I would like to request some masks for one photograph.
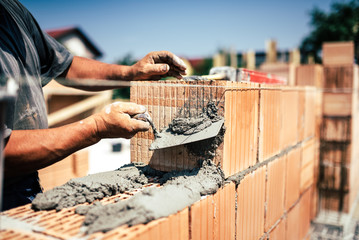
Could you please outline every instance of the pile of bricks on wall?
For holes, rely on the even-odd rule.
[[[359,187],[359,180],[357,170],[359,166],[358,135],[358,76],[358,66],[353,64],[354,58],[354,46],[353,42],[347,42],[343,43],[328,43],[323,45],[323,68],[324,72],[323,87],[323,117],[321,137],[320,172],[319,187],[321,201],[321,208],[348,213],[351,209],[358,193]]]
[[[219,107],[219,115],[224,116],[226,131],[223,142],[218,148],[214,159],[215,163],[220,164],[229,182],[215,194],[206,197],[188,208],[186,212],[180,212],[181,216],[189,220],[188,231],[175,232],[168,236],[186,236],[182,239],[257,239],[269,237],[273,239],[302,239],[307,235],[310,225],[310,220],[314,218],[317,212],[317,198],[313,198],[315,190],[315,171],[319,163],[317,120],[321,106],[318,102],[318,90],[313,87],[290,87],[286,86],[222,81],[164,81],[163,83],[137,82],[131,87],[131,100],[146,106],[154,121],[155,126],[160,129],[167,126],[175,116],[181,116],[186,112],[192,116],[199,114],[208,101],[215,101]],[[131,141],[131,162],[146,162],[155,168],[166,171],[188,169],[198,166],[197,159],[188,152],[184,145],[160,150],[150,151],[148,149],[154,137],[151,132],[137,134]],[[157,224],[150,224],[152,230],[144,231],[136,237],[153,236],[153,231],[169,234],[175,227],[179,231],[179,227],[168,218],[164,218]]]

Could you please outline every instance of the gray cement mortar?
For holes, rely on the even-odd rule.
[[[76,213],[85,215],[84,225],[86,228],[86,233],[90,234],[99,231],[106,232],[121,225],[126,224],[130,226],[142,223],[146,223],[159,218],[168,216],[177,212],[199,200],[203,196],[214,193],[224,184],[224,176],[222,170],[216,166],[210,161],[204,161],[201,167],[196,169],[178,172],[174,171],[163,175],[160,181],[164,186],[160,188],[150,188],[146,189],[127,200],[122,201],[113,204],[103,205],[99,203],[89,206],[81,206],[76,209]]]
[[[32,204],[32,208],[36,210],[48,210],[53,209],[60,210],[64,208],[87,202],[92,203],[94,200],[139,188],[148,183],[148,177],[158,176],[162,187],[160,188],[153,187],[146,189],[127,200],[123,200],[113,204],[103,205],[98,201],[93,204],[88,206],[80,206],[76,208],[76,213],[86,216],[84,223],[86,233],[92,233],[100,231],[105,232],[124,224],[133,225],[141,223],[147,223],[153,220],[173,214],[177,212],[199,200],[203,196],[214,193],[224,184],[224,175],[221,169],[209,161],[203,161],[201,167],[190,170],[176,171],[165,173],[152,169],[148,165],[138,164],[130,164],[114,171],[90,175],[86,177],[71,180],[67,183],[61,186],[37,195]]]
[[[199,132],[212,125],[212,123],[216,122],[224,118],[218,115],[218,108],[214,101],[209,101],[201,113],[195,116],[190,116],[190,112],[182,113],[183,116],[174,118],[169,125],[169,129],[176,134],[182,134],[187,135]],[[215,157],[216,150],[223,141],[224,139],[225,129],[224,125],[220,130],[218,135],[215,137],[196,142],[191,143],[184,145],[188,148],[189,153],[197,157],[199,161],[211,159]]]
[[[140,188],[144,185],[148,183],[148,176],[157,176],[163,174],[160,172],[152,169],[148,166],[129,164],[117,170],[89,175],[85,177],[73,179],[63,185],[42,193],[38,194],[32,203],[32,209],[37,210],[49,210],[53,209],[60,210],[64,208],[75,206],[79,204],[87,202],[91,203],[95,200],[125,192]]]
[[[208,127],[214,122],[219,121],[217,120],[223,119],[223,117],[219,117],[217,113],[218,112],[218,108],[214,102],[210,101],[211,102],[208,102],[206,106],[201,113],[196,116],[189,116],[189,112],[188,114],[185,113],[181,115],[185,115],[183,116],[179,116],[173,119],[171,123],[169,124],[169,128],[173,133],[180,134],[188,135],[199,132]]]

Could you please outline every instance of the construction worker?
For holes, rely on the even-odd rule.
[[[17,99],[7,105],[5,124],[4,128],[5,138],[5,146],[3,150],[5,158],[4,168],[3,205],[2,210],[29,203],[41,190],[38,178],[37,170],[53,164],[78,150],[96,143],[103,138],[130,138],[140,131],[148,131],[149,123],[131,118],[133,115],[146,112],[145,107],[132,103],[117,103],[106,106],[105,110],[80,121],[57,128],[48,129],[46,108],[42,88],[52,79],[60,78],[73,79],[82,79],[141,80],[146,79],[157,80],[165,76],[171,76],[181,79],[185,72],[186,66],[178,57],[168,51],[152,52],[132,66],[124,66],[104,63],[89,59],[73,56],[61,45],[41,30],[37,22],[26,8],[16,0],[0,0],[0,78],[11,78],[17,80],[19,86]],[[87,90],[105,90],[88,86]]]

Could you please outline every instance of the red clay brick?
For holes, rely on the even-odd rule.
[[[305,98],[305,114],[304,118],[305,123],[304,130],[304,139],[311,137],[314,137],[315,133],[316,121],[316,95],[317,93],[315,88],[311,87],[306,87]]]
[[[319,194],[318,189],[315,183],[311,187],[311,191],[310,202],[311,200],[310,207],[311,211],[310,212],[310,219],[312,220],[317,216],[319,209],[318,207],[319,203]]]
[[[203,228],[205,232],[207,229],[206,218],[202,219],[202,212],[206,212],[205,210],[207,206],[207,199],[200,200],[202,201],[197,202],[190,207],[190,211],[191,227],[190,225],[191,231],[191,239],[201,239],[201,234]]]
[[[316,140],[312,139],[302,144],[302,154],[301,169],[300,186],[301,192],[302,192],[312,185],[314,181],[314,164],[315,158],[314,160],[315,154],[315,141]]]
[[[320,141],[319,139],[315,139],[315,147],[314,152],[315,150],[314,157],[314,183],[317,184],[318,182],[319,176],[319,172],[320,156]]]
[[[286,239],[286,220],[284,219],[282,219],[276,227],[270,232],[269,237],[270,240],[282,240]]]
[[[235,154],[234,148],[233,146],[236,142],[235,133],[236,125],[234,125],[234,123],[235,117],[233,113],[233,109],[235,108],[235,104],[233,104],[233,100],[232,99],[234,94],[233,87],[232,89],[230,85],[225,93],[225,108],[229,110],[230,111],[225,111],[225,122],[226,132],[224,138],[224,142],[225,142],[224,146],[223,167],[224,172],[229,175],[233,174],[229,171],[231,171],[231,161],[235,161],[233,154]]]
[[[320,187],[324,189],[329,189],[335,191],[341,191],[339,190],[347,191],[351,190],[349,185],[349,181],[350,173],[352,173],[349,168],[340,164],[335,164],[331,165],[327,165],[321,166],[322,176],[321,182],[319,184]]]
[[[321,139],[327,141],[350,141],[351,139],[352,132],[351,130],[352,122],[351,118],[347,117],[341,117],[343,118],[335,117],[323,117],[321,136]]]
[[[281,149],[288,147],[297,143],[298,139],[298,99],[299,101],[298,94],[298,90],[290,88],[284,88],[282,94],[282,99],[283,97],[282,103],[281,126],[282,126],[281,131]]]
[[[323,88],[323,66],[318,64],[305,64],[307,65],[302,65],[297,67],[296,70],[296,85],[299,86],[315,86],[319,88]]]
[[[353,97],[352,93],[340,93],[324,92],[323,95],[323,115],[332,116],[350,116],[352,113],[352,105]]]
[[[250,90],[249,88],[253,87],[256,85],[241,83],[228,83],[225,98],[225,105],[226,133],[224,143],[224,153],[222,165],[226,176],[232,175],[255,164],[257,156],[257,143],[258,121],[258,90]]]
[[[300,191],[300,180],[301,158],[301,149],[299,146],[298,148],[292,149],[288,154],[286,160],[286,178],[285,193],[286,191],[285,198],[285,209],[288,210],[296,201],[299,197]]]
[[[219,226],[220,224],[219,231],[220,239],[234,239],[235,237],[235,185],[232,181],[230,184],[228,184],[218,191],[215,195],[219,195],[219,198],[217,198],[218,202],[217,201],[218,212],[215,212],[215,216],[219,215]]]
[[[321,133],[322,115],[323,97],[323,96],[322,92],[317,90],[315,94],[315,114],[316,114],[315,121],[315,138],[318,140],[320,140]]]
[[[265,182],[266,166],[264,166],[249,174],[242,180],[238,186],[237,191],[237,239],[259,239],[262,235],[264,231],[265,188]]]
[[[281,120],[281,90],[276,89],[276,87],[272,87],[265,85],[261,85],[264,89],[260,90],[260,112],[259,127],[260,131],[259,142],[259,160],[263,161],[273,156],[278,153],[281,149],[280,148]]]
[[[307,234],[309,230],[310,226],[310,216],[311,208],[310,210],[311,204],[311,193],[310,189],[304,193],[301,198],[299,203],[300,207],[300,219],[299,217],[300,225],[300,234],[299,232],[300,239],[303,239]]]
[[[266,193],[266,201],[267,205],[266,210],[265,229],[266,233],[274,223],[283,215],[284,211],[284,200],[285,178],[285,158],[286,157],[282,156],[273,161],[268,164],[267,176]]]
[[[329,66],[325,66],[324,69],[324,88],[327,89],[335,89],[350,88],[354,88],[355,69],[357,66],[353,65],[342,66],[344,65]]]
[[[296,240],[303,239],[301,238],[300,237],[300,214],[301,216],[300,208],[300,204],[298,203],[287,213],[286,226],[286,237],[285,239]]]
[[[234,239],[235,231],[235,187],[234,183],[230,183],[225,186],[212,196],[208,196],[200,201],[195,203],[191,207],[190,213],[191,225],[191,239]]]
[[[160,239],[166,240],[164,239],[184,240],[189,239],[189,212],[187,207],[179,212],[168,217],[152,221],[145,225],[139,225],[140,229],[136,231],[134,236],[129,239],[157,239],[162,240]]]
[[[352,192],[343,194],[337,191],[321,191],[320,194],[320,200],[319,205],[320,203],[320,209],[324,209],[336,211],[340,212],[349,213],[350,208],[349,201],[349,196]]]
[[[350,42],[338,42],[324,43],[323,46],[323,65],[327,66],[332,65],[353,65],[354,61],[354,44],[351,40]]]

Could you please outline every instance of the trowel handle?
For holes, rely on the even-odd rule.
[[[148,122],[152,128],[155,138],[157,138],[159,135],[159,133],[154,125],[154,124],[151,117],[147,111],[146,112],[141,114],[137,114],[131,117],[137,120],[142,120],[140,121]]]
[[[145,122],[152,122],[152,119],[148,112],[146,111],[145,113],[137,114],[132,116],[132,118],[136,119],[137,120],[141,120]]]

